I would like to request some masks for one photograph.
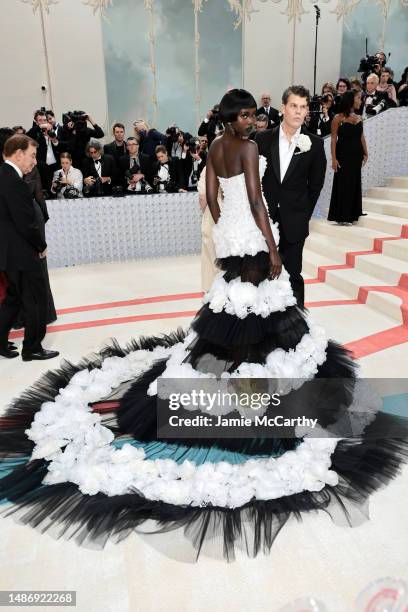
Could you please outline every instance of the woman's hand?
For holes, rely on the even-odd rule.
[[[364,154],[363,157],[362,166],[365,166],[366,162],[367,164],[368,158],[368,154]]]
[[[333,168],[334,172],[338,172],[336,171],[341,168],[341,167],[337,159],[333,159],[332,162],[332,170]]]
[[[274,279],[279,277],[281,273],[282,269],[282,262],[280,257],[278,251],[274,251],[270,253],[270,271],[269,275],[270,279]]]

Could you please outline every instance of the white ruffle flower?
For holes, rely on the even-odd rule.
[[[312,145],[310,137],[305,134],[300,134],[297,141],[297,145],[296,145],[299,150],[299,153],[303,153],[308,152],[311,148]]]

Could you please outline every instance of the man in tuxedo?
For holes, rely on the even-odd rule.
[[[24,314],[25,328],[22,352],[22,361],[43,360],[55,357],[60,353],[43,349],[41,344],[46,332],[46,323],[48,299],[47,286],[41,259],[46,256],[46,245],[37,222],[28,185],[23,181],[23,176],[31,171],[36,164],[36,152],[38,143],[25,135],[14,135],[6,141],[3,151],[4,163],[0,168],[0,270],[5,272],[7,283],[7,294],[0,308],[0,356],[7,358],[15,358],[19,353],[8,346],[8,335],[22,308]]]
[[[112,132],[115,139],[110,143],[104,145],[104,154],[112,155],[117,165],[120,158],[127,154],[127,149],[125,139],[125,126],[121,123],[116,123],[113,125]]]
[[[279,111],[271,106],[271,95],[268,93],[261,93],[261,106],[256,110],[256,115],[266,115],[268,118],[268,129],[280,123],[280,118]]]
[[[115,181],[117,177],[117,171],[115,162],[113,156],[106,154],[102,154],[103,150],[100,142],[92,140],[86,146],[87,159],[83,163],[82,171],[84,178],[84,193],[87,197],[104,196],[110,195],[112,191],[112,185]]]
[[[35,114],[32,128],[27,132],[27,136],[35,140],[38,144],[37,155],[36,155],[38,166],[40,172],[43,188],[50,192],[52,180],[54,173],[60,166],[59,159],[62,148],[52,124],[48,123],[45,111],[37,110]]]
[[[57,139],[59,142],[63,142],[63,129],[64,131],[63,125],[62,125],[56,120],[54,112],[51,110],[47,110],[46,112],[46,116],[48,124],[51,125],[52,131],[54,131],[56,134]]]
[[[197,185],[202,171],[206,164],[206,154],[200,151],[200,144],[198,139],[190,138],[185,144],[183,153],[181,158],[179,161],[179,167],[180,187],[186,191],[197,191]]]
[[[255,135],[260,155],[265,156],[268,163],[263,179],[263,190],[268,206],[270,217],[279,224],[280,237],[279,250],[284,265],[289,274],[291,285],[299,306],[304,307],[304,282],[301,274],[302,268],[302,257],[305,240],[309,233],[309,222],[324,183],[326,167],[326,159],[322,139],[308,132],[303,124],[307,115],[310,98],[309,90],[302,86],[291,86],[283,93],[281,110],[283,117],[282,125]]]
[[[198,136],[207,136],[208,146],[210,146],[212,142],[223,130],[223,125],[220,119],[219,112],[219,104],[215,104],[213,108],[207,112],[206,116],[200,125],[198,129]]]
[[[127,154],[120,158],[118,164],[118,183],[123,186],[124,190],[131,194],[141,193],[152,190],[151,184],[152,176],[151,162],[149,156],[139,152],[139,143],[136,137],[129,137],[126,142],[127,148]]]

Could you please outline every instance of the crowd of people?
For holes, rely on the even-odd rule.
[[[124,124],[117,121],[112,128],[113,141],[102,146],[101,139],[105,137],[103,130],[88,113],[77,111],[64,113],[60,124],[53,111],[43,108],[35,111],[31,128],[26,132],[22,126],[11,128],[0,128],[0,157],[2,144],[12,133],[26,134],[38,143],[37,156],[37,168],[46,198],[67,198],[146,194],[151,193],[196,191],[199,178],[206,163],[208,148],[214,139],[224,128],[219,116],[219,106],[215,105],[206,115],[199,127],[196,136],[174,125],[168,127],[164,134],[150,125],[143,119],[134,120],[131,134],[127,136]],[[356,93],[352,111],[363,120],[395,106],[408,104],[408,66],[404,71],[399,82],[395,82],[393,70],[385,65],[386,55],[380,52],[361,62],[366,70],[360,77],[339,78],[336,84],[328,82],[321,87],[321,95],[312,96],[305,124],[309,132],[324,137],[331,134],[334,116],[343,113],[343,94],[352,91]],[[255,130],[250,136],[253,140],[256,134],[280,124],[282,117],[278,109],[273,107],[271,95],[265,91],[260,97]]]

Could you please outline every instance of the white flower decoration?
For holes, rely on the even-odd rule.
[[[300,134],[297,143],[297,147],[299,150],[298,154],[304,153],[309,151],[310,150],[312,145],[310,137],[304,134]]]

